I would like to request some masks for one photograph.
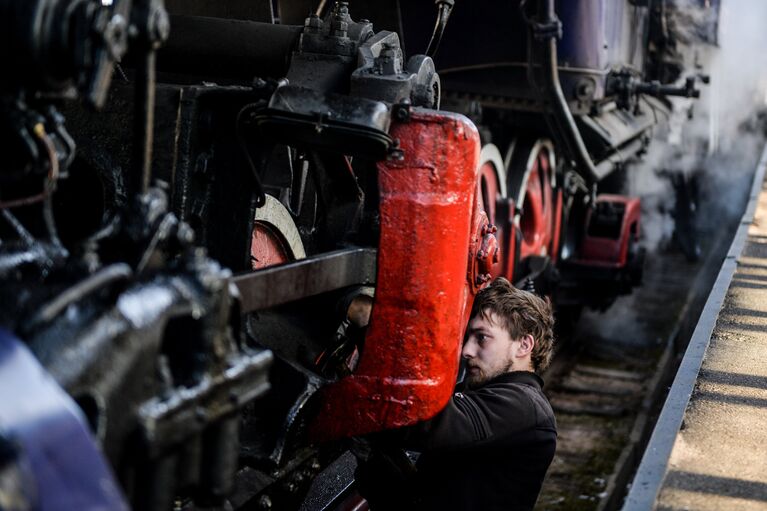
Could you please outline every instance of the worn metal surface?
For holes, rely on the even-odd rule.
[[[294,145],[376,159],[384,158],[393,141],[387,133],[391,120],[390,111],[386,104],[380,101],[329,93],[295,85],[286,85],[278,89],[270,99],[268,107],[255,115],[254,119],[264,137],[283,142],[289,142]]]
[[[381,231],[375,304],[360,363],[355,373],[321,390],[320,413],[310,429],[315,439],[322,440],[367,433],[414,423],[431,417],[443,407],[451,394],[457,374],[462,334],[472,297],[471,284],[467,279],[469,261],[470,230],[478,172],[479,136],[473,124],[463,116],[414,109],[409,123],[394,125],[392,135],[401,140],[403,159],[379,163]]]
[[[394,105],[402,104],[435,108],[439,107],[440,83],[431,58],[418,54],[405,61],[398,34],[387,31],[375,33],[369,20],[352,21],[347,3],[337,3],[326,20],[313,14],[308,17],[286,75],[288,83],[278,88],[270,100],[267,108],[257,114],[255,120],[265,137],[294,145],[379,160],[385,157],[392,144],[388,134],[392,114],[407,117],[407,109],[398,109]]]
[[[358,68],[351,76],[351,94],[355,96],[373,98],[393,104],[411,100],[413,105],[434,108],[439,108],[440,83],[432,59],[423,55],[414,55],[405,63],[398,36],[394,33],[383,31],[363,42],[358,51]]]
[[[336,251],[310,257],[293,262],[265,268],[252,273],[236,276],[232,281],[239,291],[242,313],[260,310],[308,297],[354,285],[365,285],[375,283],[376,277],[376,250],[372,249],[356,248]]]

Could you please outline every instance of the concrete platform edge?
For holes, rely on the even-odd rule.
[[[683,359],[652,434],[623,507],[623,511],[645,511],[653,509],[667,470],[668,462],[677,434],[679,430],[716,322],[737,266],[737,260],[746,244],[748,229],[753,220],[756,208],[756,201],[761,191],[767,167],[767,146],[766,146],[756,170],[748,199],[748,204],[732,243],[691,338]]]

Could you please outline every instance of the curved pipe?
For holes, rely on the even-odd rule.
[[[105,267],[81,281],[67,289],[42,307],[30,323],[34,325],[50,322],[71,304],[82,299],[94,292],[113,282],[129,279],[133,274],[131,267],[124,263],[118,263]]]
[[[562,141],[569,159],[573,161],[577,172],[590,184],[598,182],[601,178],[587,150],[568,105],[561,87],[558,70],[557,41],[557,35],[552,29],[538,35],[534,33],[533,43],[540,47],[543,57],[541,67],[544,80],[544,91],[551,106],[553,116],[556,122],[558,134]],[[536,31],[535,25],[542,27],[549,27],[559,23],[555,11],[554,0],[539,0],[538,9],[538,20],[530,30]],[[535,64],[530,62],[530,67]]]

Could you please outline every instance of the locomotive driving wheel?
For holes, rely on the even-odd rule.
[[[556,192],[555,153],[553,145],[549,140],[519,140],[511,146],[507,154],[508,168],[508,184],[509,194],[515,201],[518,211],[516,219],[522,235],[520,250],[520,259],[532,256],[549,256],[556,258],[559,246],[559,240],[561,209],[561,194]]]
[[[475,220],[474,232],[477,240],[476,257],[471,278],[476,286],[480,286],[492,278],[503,274],[505,269],[510,268],[509,263],[506,259],[514,257],[513,253],[509,254],[501,242],[508,233],[504,233],[504,218],[499,218],[497,210],[498,201],[506,196],[506,173],[501,155],[497,147],[491,143],[482,147],[480,155],[475,204],[478,214]]]
[[[500,152],[496,146],[492,144],[487,144],[482,149],[480,155],[479,187],[478,192],[479,207],[484,210],[491,225],[497,225],[496,212],[496,203],[498,198],[507,196],[506,177],[506,172]]]
[[[251,268],[256,270],[306,257],[304,247],[298,230],[288,210],[274,196],[266,195],[266,201],[264,205],[256,210],[251,243]]]

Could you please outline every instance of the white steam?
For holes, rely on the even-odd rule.
[[[669,246],[674,230],[675,191],[670,185],[669,174],[678,173],[696,177],[699,188],[698,227],[705,231],[709,220],[737,217],[742,210],[743,182],[749,180],[766,135],[754,120],[767,103],[767,0],[722,0],[719,27],[718,47],[701,43],[697,34],[703,15],[696,2],[688,0],[686,9],[683,1],[675,2],[681,7],[675,25],[680,34],[679,48],[685,58],[685,77],[697,72],[711,75],[710,86],[701,85],[702,92],[700,100],[673,99],[675,110],[667,126],[660,126],[642,164],[631,169],[627,192],[643,199],[643,243],[651,251]]]
[[[696,71],[711,75],[710,86],[701,85],[702,96],[699,100],[673,99],[675,109],[669,122],[659,126],[642,162],[628,170],[627,194],[642,198],[642,238],[650,259],[656,250],[680,249],[674,242],[676,193],[671,184],[672,174],[679,174],[696,183],[698,191],[697,215],[694,220],[694,229],[702,241],[716,238],[715,234],[742,215],[748,187],[767,133],[767,0],[722,0],[718,47],[702,44],[696,40],[695,20],[700,20],[700,10],[696,7],[682,14],[677,28],[687,29],[683,36],[689,44],[680,48],[686,59],[683,79]],[[604,338],[621,341],[625,345],[645,345],[663,339],[646,339],[650,332],[637,317],[641,291],[618,299],[607,312],[586,311],[579,326],[587,332],[599,331]],[[691,7],[699,2],[689,2]]]

